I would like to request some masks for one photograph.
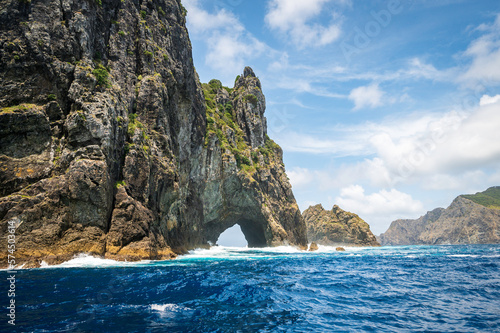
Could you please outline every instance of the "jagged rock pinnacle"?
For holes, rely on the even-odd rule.
[[[256,76],[252,68],[248,66],[244,68],[244,77],[256,77]]]

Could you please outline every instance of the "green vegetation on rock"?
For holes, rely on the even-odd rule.
[[[495,187],[490,187],[485,191],[481,192],[471,195],[463,195],[461,196],[483,206],[488,207],[486,208],[500,209],[500,185]]]
[[[183,16],[184,17],[188,16],[187,15],[187,10],[181,3],[180,5],[181,9],[181,13]]]
[[[249,102],[255,107],[257,107],[258,100],[256,96],[251,94],[249,94],[245,96],[245,100]]]
[[[132,138],[135,134],[136,129],[139,128],[142,130],[141,134],[144,139],[147,141],[148,137],[144,131],[145,127],[141,122],[137,120],[137,114],[130,114],[129,117],[128,129],[127,130],[129,137]]]
[[[280,147],[266,136],[265,145],[256,149],[252,149],[245,139],[244,132],[237,123],[234,104],[238,97],[231,101],[224,103],[217,104],[217,95],[220,90],[226,90],[230,96],[234,89],[223,86],[220,80],[212,79],[207,83],[203,83],[202,87],[205,99],[207,126],[205,138],[205,146],[207,146],[211,137],[216,136],[223,152],[232,154],[239,169],[250,176],[260,168],[259,163],[259,154],[264,155],[265,161],[269,163],[271,156],[274,156],[274,150]],[[245,100],[251,100],[255,99],[255,106],[257,103],[257,98],[253,95],[247,95],[252,97],[244,97]]]
[[[126,186],[126,184],[124,180],[120,180],[122,181],[117,181],[115,184],[115,188],[117,189],[123,186]]]
[[[95,68],[92,72],[92,74],[96,77],[97,83],[100,86],[105,87],[107,88],[111,86],[109,80],[109,74],[108,69],[101,64],[98,64],[97,68]]]
[[[37,106],[34,104],[28,104],[24,103],[22,104],[8,107],[4,107],[0,109],[0,113],[10,113],[14,112],[25,111],[29,109],[35,108]]]

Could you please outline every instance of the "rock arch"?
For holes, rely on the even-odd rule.
[[[236,216],[228,216],[228,218],[221,221],[213,221],[206,224],[205,232],[205,236],[208,242],[215,244],[223,232],[236,225],[239,225],[249,247],[266,247],[268,244],[265,232],[265,224],[260,221],[253,220],[246,217]]]

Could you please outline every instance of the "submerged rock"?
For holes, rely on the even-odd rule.
[[[369,225],[355,214],[343,210],[336,205],[329,211],[325,210],[320,204],[310,207],[303,212],[303,216],[306,222],[307,228],[308,239],[323,245],[343,245],[366,246],[378,246],[380,245],[370,230]]]
[[[250,68],[246,68],[230,93],[220,86],[216,105],[209,106],[192,62],[191,46],[185,24],[185,13],[179,0],[156,0],[148,2],[120,1],[47,0],[31,1],[3,0],[0,15],[0,228],[0,246],[6,248],[8,227],[15,224],[17,265],[27,261],[34,267],[44,260],[56,263],[83,252],[120,260],[165,259],[217,240],[219,234],[234,224],[240,224],[250,246],[269,246],[285,244],[307,246],[305,225],[293,195],[282,161],[282,151],[266,134],[265,101],[260,82]],[[6,267],[7,257],[5,250],[0,256],[0,267]]]

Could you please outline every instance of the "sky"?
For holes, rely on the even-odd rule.
[[[285,165],[300,211],[320,202],[326,210],[335,204],[362,217],[377,235],[386,231],[392,221],[399,218],[416,218],[437,207],[447,207],[455,197],[461,194],[475,193],[500,184],[500,0],[392,0],[386,1],[364,0],[182,0],[188,12],[187,23],[193,50],[193,59],[202,83],[215,78],[232,88],[236,76],[242,73],[245,66],[251,66],[261,81],[267,104],[268,135],[283,148]]]

